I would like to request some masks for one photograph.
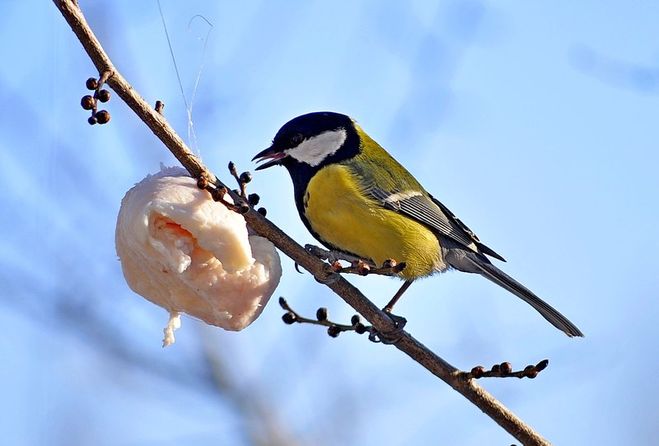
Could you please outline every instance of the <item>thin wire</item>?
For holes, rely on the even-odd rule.
[[[190,107],[190,114],[191,116],[193,106],[201,77],[203,71],[205,66],[205,57],[209,39],[210,34],[213,28],[213,25],[208,19],[201,15],[194,15],[190,20],[188,24],[188,30],[196,18],[200,18],[208,24],[209,28],[204,38],[204,44],[202,50],[201,58],[198,71],[197,76],[194,83]]]
[[[160,0],[156,0],[163,27],[166,37],[170,53],[172,59],[180,90],[186,110],[188,123],[188,142],[198,154],[198,149],[196,133],[194,129],[194,124],[192,118],[192,107],[188,102],[183,87],[179,69],[176,60],[170,37],[161,4]],[[195,95],[196,90],[201,74],[202,67],[198,73],[193,92],[193,99]],[[204,45],[204,53],[201,55],[205,54],[206,42]],[[212,26],[210,22],[206,21]]]

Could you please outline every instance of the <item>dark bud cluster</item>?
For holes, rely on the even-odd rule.
[[[95,102],[92,96],[90,95],[86,95],[82,97],[81,101],[81,105],[84,110],[92,110],[95,104]]]
[[[248,201],[251,206],[257,206],[260,200],[260,196],[259,195],[255,193],[252,193],[248,195]]]
[[[228,169],[232,177],[234,178],[238,185],[238,189],[234,189],[233,192],[237,195],[239,195],[243,202],[236,205],[234,210],[242,214],[246,213],[260,203],[260,197],[257,193],[247,194],[247,184],[251,182],[254,179],[250,171],[245,171],[239,174],[235,163],[231,161],[228,164]],[[265,217],[267,212],[265,208],[261,207],[256,209],[258,213]]]
[[[105,103],[109,101],[111,96],[110,92],[109,91],[105,89],[100,89],[96,94],[97,97],[100,102]]]
[[[476,379],[482,378],[485,372],[485,368],[482,366],[476,366],[472,368],[471,373],[472,377]]]
[[[300,315],[292,309],[284,298],[280,296],[279,300],[279,304],[285,311],[281,319],[287,324],[300,323],[305,323],[315,325],[319,325],[327,327],[327,333],[330,337],[337,338],[342,332],[353,331],[358,334],[369,333],[369,339],[377,343],[376,337],[371,336],[374,331],[373,327],[363,324],[359,315],[355,314],[351,319],[349,324],[340,324],[329,320],[329,316],[327,308],[323,307],[317,309],[315,319],[305,317]]]
[[[318,321],[326,321],[328,318],[328,312],[327,308],[322,307],[318,309],[316,313],[316,317]]]
[[[298,320],[294,312],[289,311],[285,313],[284,314],[282,317],[283,322],[289,325],[294,323]]]
[[[111,118],[110,113],[106,110],[98,110],[98,102],[104,103],[110,101],[111,94],[108,90],[101,88],[103,83],[103,82],[92,77],[90,77],[85,83],[86,89],[94,91],[93,95],[84,95],[81,99],[81,106],[84,110],[91,111],[91,115],[88,119],[88,123],[91,125],[98,124],[105,124],[109,122]]]
[[[532,379],[537,377],[540,372],[548,366],[549,361],[546,358],[535,365],[528,365],[523,370],[513,371],[513,368],[510,362],[501,362],[503,363],[493,365],[490,370],[486,370],[483,366],[477,366],[472,368],[470,372],[460,372],[468,379],[475,379],[491,377],[505,378],[509,377],[524,378],[528,378]]]
[[[249,211],[250,207],[246,202],[239,200],[235,204],[227,200],[226,196],[230,193],[226,186],[222,185],[218,186],[209,180],[208,175],[203,171],[196,181],[196,184],[199,189],[206,190],[214,201],[222,203],[225,206],[232,211],[243,214]]]
[[[95,116],[99,124],[105,124],[109,122],[111,118],[110,113],[106,110],[101,110],[97,112]]]
[[[247,203],[243,202],[238,206],[238,213],[242,214],[246,214],[250,209],[250,207]]]
[[[86,88],[89,90],[96,90],[98,87],[98,82],[96,78],[91,77],[86,80]]]
[[[252,181],[252,174],[248,171],[242,172],[239,178],[240,183],[242,183],[246,184]]]
[[[197,187],[200,189],[204,190],[208,188],[209,186],[208,180],[206,177],[202,176],[197,179]]]
[[[536,377],[537,377],[538,373],[539,373],[535,367],[531,365],[527,365],[529,366],[526,366],[523,372],[525,376],[532,379]]]

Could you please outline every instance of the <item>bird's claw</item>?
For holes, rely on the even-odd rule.
[[[407,322],[406,318],[401,316],[396,315],[388,311],[385,311],[385,312],[389,318],[393,321],[396,326],[396,329],[400,329],[401,330],[406,326]]]
[[[340,276],[339,274],[335,272],[330,270],[322,277],[315,276],[316,281],[322,284],[326,285],[330,285],[334,283],[339,280]]]
[[[369,339],[373,342],[380,342],[384,344],[395,344],[401,340],[404,332],[404,328],[407,322],[407,321],[404,317],[393,314],[388,311],[384,311],[393,322],[395,326],[394,329],[387,331],[380,331],[373,329],[369,334]]]

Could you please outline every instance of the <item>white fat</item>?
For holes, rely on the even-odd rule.
[[[173,333],[181,322],[175,316],[180,312],[196,317],[207,323],[231,330],[242,330],[257,318],[277,286],[281,273],[279,257],[273,245],[268,240],[249,234],[242,216],[213,201],[208,193],[198,188],[195,181],[184,170],[170,168],[149,176],[128,191],[122,202],[116,229],[116,247],[126,281],[132,290],[168,311],[171,317],[165,331],[164,345],[174,341]]]
[[[402,201],[413,197],[422,195],[422,193],[418,191],[406,191],[392,194],[385,198],[384,203],[392,203]]]
[[[163,330],[164,336],[162,346],[167,347],[175,343],[175,337],[174,332],[181,327],[181,321],[179,312],[172,311],[170,314],[167,325]]]
[[[286,151],[287,154],[298,161],[305,163],[313,167],[318,165],[325,159],[339,150],[345,141],[347,134],[345,129],[326,131],[314,137],[305,140],[297,146]]]

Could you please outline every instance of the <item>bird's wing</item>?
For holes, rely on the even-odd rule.
[[[396,192],[388,191],[375,187],[369,187],[367,193],[384,207],[406,215],[426,225],[435,230],[440,234],[449,238],[469,249],[505,261],[505,259],[490,248],[483,244],[473,232],[444,205],[429,194],[419,191],[404,191]]]
[[[364,193],[370,196],[384,207],[405,215],[423,224],[436,231],[438,235],[450,238],[468,250],[484,254],[505,261],[502,256],[480,242],[477,236],[445,206],[426,192],[414,177],[376,142],[362,132],[361,137],[362,150],[363,154],[344,162],[349,168],[359,183]]]

